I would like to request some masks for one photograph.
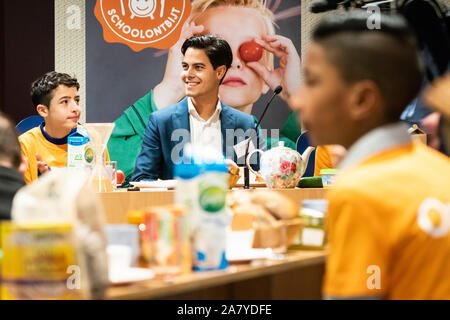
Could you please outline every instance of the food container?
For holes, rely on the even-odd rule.
[[[107,239],[108,246],[124,245],[129,247],[131,251],[130,264],[131,267],[138,267],[138,258],[140,253],[139,234],[139,230],[137,225],[131,224],[108,224],[105,228]]]
[[[286,252],[287,248],[293,244],[304,224],[301,218],[295,218],[293,219],[285,220],[281,220],[275,225],[264,227],[256,227],[255,232],[253,246],[255,248],[270,248],[277,252],[281,253]]]
[[[293,245],[289,249],[303,249],[319,250],[324,249],[326,242],[325,217],[327,206],[327,200],[304,200],[300,215],[304,224],[304,226],[295,239]]]
[[[128,224],[137,226],[138,230],[138,241],[139,251],[136,263],[137,267],[144,267],[148,265],[149,257],[144,255],[150,251],[148,248],[149,243],[144,240],[144,236],[146,227],[144,223],[145,210],[130,210],[127,214],[128,220]]]
[[[332,186],[335,182],[335,177],[338,172],[338,169],[323,169],[319,171],[322,177],[322,183],[324,188],[326,188]]]
[[[86,271],[82,269],[76,247],[72,224],[24,225],[19,226],[12,223],[2,223],[0,231],[3,254],[1,276],[2,274],[2,284],[0,295],[1,299],[56,299],[60,300],[75,299],[82,299],[88,297],[87,285],[79,275]]]
[[[169,205],[167,206],[151,207],[147,209],[144,218],[145,229],[143,232],[143,255],[147,258],[148,266],[154,271],[156,279],[160,277],[164,278],[180,274],[189,273],[192,265],[191,259],[189,237],[186,218],[187,207],[180,205]]]

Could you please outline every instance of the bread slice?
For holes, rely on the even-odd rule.
[[[291,219],[295,218],[299,216],[299,208],[297,204],[290,199],[284,196],[277,192],[268,190],[255,190],[252,194],[251,198],[253,203],[258,204],[262,206],[278,219]]]

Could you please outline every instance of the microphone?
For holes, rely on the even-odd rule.
[[[276,95],[280,93],[281,93],[282,89],[282,88],[280,85],[276,87],[274,91],[275,96]]]
[[[315,0],[317,1],[313,1],[310,5],[310,11],[313,13],[319,13],[337,9],[339,0]]]
[[[250,189],[249,184],[249,170],[246,164],[248,153],[250,142],[253,138],[253,134],[249,137],[246,149],[244,161],[244,189]],[[277,95],[282,91],[282,86],[278,85],[274,90],[274,92],[270,99],[266,105],[264,110],[256,125],[255,132],[256,133],[261,122],[268,108],[272,101],[275,97]]]

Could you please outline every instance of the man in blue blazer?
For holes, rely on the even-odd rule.
[[[194,145],[207,145],[236,162],[243,165],[243,155],[238,160],[234,147],[237,143],[246,139],[253,133],[253,139],[260,148],[265,148],[265,142],[259,135],[259,131],[255,133],[255,122],[252,116],[229,107],[219,100],[219,87],[225,75],[233,60],[233,56],[230,46],[225,40],[209,35],[193,36],[185,41],[181,50],[183,55],[181,79],[185,85],[186,97],[178,103],[169,107],[162,109],[151,114],[144,134],[141,151],[136,161],[135,170],[130,181],[165,179],[173,179],[174,162],[181,161],[183,146],[189,142]],[[258,168],[258,162],[253,167]]]

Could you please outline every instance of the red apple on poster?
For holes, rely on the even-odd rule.
[[[258,61],[261,59],[263,51],[263,47],[257,43],[253,40],[251,41],[245,42],[240,46],[239,51],[241,57],[245,62],[249,62]]]
[[[122,170],[117,170],[116,175],[116,177],[117,185],[121,185],[124,182],[125,178],[124,174]]]

